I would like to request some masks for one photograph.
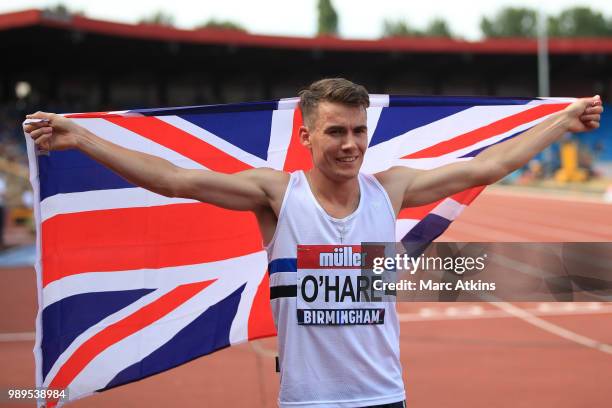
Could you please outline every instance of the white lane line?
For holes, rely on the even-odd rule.
[[[423,318],[427,318],[435,315],[435,313],[434,309],[428,308],[421,308],[418,313],[418,316]]]
[[[589,338],[564,328],[542,319],[530,313],[526,310],[507,302],[488,302],[492,305],[511,315],[520,319],[532,325],[550,333],[587,347],[601,351],[605,353],[612,354],[612,345],[606,344]]]
[[[8,342],[27,341],[31,341],[35,340],[35,332],[22,332],[18,333],[0,333],[0,342]]]
[[[476,305],[467,307],[423,307],[413,312],[398,313],[400,322],[430,321],[461,320],[495,318],[511,318],[512,316],[502,310],[498,310],[486,309],[481,306]],[[539,316],[562,316],[583,315],[612,314],[612,304],[603,304],[599,302],[559,303],[546,302],[538,304],[535,308],[525,309],[528,313]]]
[[[587,308],[591,310],[601,310],[602,308],[602,307],[601,303],[597,302],[590,302],[587,304]]]
[[[470,313],[473,315],[479,316],[484,314],[484,309],[480,306],[474,306],[470,307]]]
[[[549,303],[542,303],[538,305],[537,310],[542,313],[547,313],[552,311],[553,309],[551,304]]]

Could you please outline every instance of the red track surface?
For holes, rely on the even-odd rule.
[[[401,352],[409,407],[557,407],[607,407],[612,405],[612,355],[604,344],[612,344],[612,303],[570,304],[524,304],[506,305],[504,309],[488,303],[469,304],[403,303],[398,306],[402,323]],[[161,407],[171,406],[194,407],[275,407],[279,380],[274,370],[275,338],[261,341],[230,348],[153,377],[75,402],[73,407]],[[441,239],[445,240],[496,241],[612,241],[612,205],[560,199],[509,195],[491,191],[485,193],[470,206]],[[0,317],[0,388],[31,388],[34,384],[33,340],[11,340],[7,333],[33,333],[36,308],[34,272],[29,268],[0,270],[0,307],[4,312]],[[526,311],[540,323],[535,325],[512,315],[512,310]],[[571,331],[570,336],[562,337],[554,330]],[[580,344],[586,338],[591,341],[591,347]]]

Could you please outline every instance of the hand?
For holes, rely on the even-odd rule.
[[[603,110],[602,102],[600,96],[598,95],[590,98],[583,98],[579,99],[567,107],[564,111],[568,116],[569,120],[568,127],[568,131],[575,133],[588,131],[599,128],[600,124],[601,114]]]
[[[78,138],[83,129],[71,120],[60,115],[52,113],[40,112],[40,111],[26,116],[27,119],[38,119],[41,121],[28,123],[23,126],[24,131],[29,134],[39,148],[46,151],[70,149],[77,147]]]

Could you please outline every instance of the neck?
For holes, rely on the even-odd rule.
[[[360,196],[359,182],[357,177],[341,181],[333,180],[326,176],[316,168],[305,173],[307,178],[314,193],[319,199],[329,203],[344,207],[350,207],[350,210],[355,210],[359,202]]]

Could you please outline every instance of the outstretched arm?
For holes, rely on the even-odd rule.
[[[419,170],[402,167],[395,167],[376,175],[388,191],[397,213],[402,208],[423,205],[475,186],[491,184],[524,165],[534,156],[568,132],[584,132],[598,128],[603,107],[599,95],[591,98],[583,98],[576,101],[562,111],[555,114],[515,138],[488,148],[470,161],[450,164],[430,170]]]
[[[279,177],[283,177],[283,173],[269,169],[253,169],[231,175],[212,171],[180,168],[161,158],[121,147],[99,137],[69,119],[57,114],[39,112],[27,116],[28,119],[37,119],[41,121],[25,124],[24,129],[40,148],[47,150],[59,150],[76,148],[117,173],[133,184],[165,196],[189,198],[213,204],[225,208],[236,210],[255,210],[268,207],[275,192],[269,189],[280,183],[274,183]]]

